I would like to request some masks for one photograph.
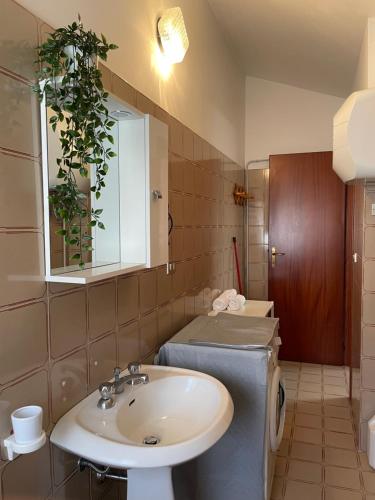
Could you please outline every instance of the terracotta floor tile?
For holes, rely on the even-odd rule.
[[[340,467],[330,466],[325,466],[325,483],[331,486],[346,488],[354,490],[360,490],[361,488],[360,475],[359,471]]]
[[[356,446],[355,445],[354,437],[352,435],[348,434],[339,433],[330,431],[324,431],[324,438],[326,446],[329,446],[339,448],[350,449],[355,450]]]
[[[320,484],[322,480],[322,467],[320,464],[295,460],[290,460],[288,468],[288,479],[298,480]]]
[[[273,481],[271,496],[271,500],[282,500],[283,496],[284,479],[277,477],[275,477]]]
[[[349,408],[345,408],[336,406],[332,406],[328,405],[325,404],[323,407],[323,411],[325,416],[337,418],[341,418],[349,420],[351,419],[351,412]]]
[[[335,448],[327,447],[324,448],[325,462],[326,464],[345,467],[352,468],[357,468],[358,464],[357,453],[354,451]]]
[[[318,463],[322,463],[322,447],[320,446],[304,443],[294,441],[292,443],[290,455],[292,458],[309,461]]]
[[[294,481],[287,481],[286,485],[285,500],[321,500],[322,494],[322,487],[318,485],[305,483]]]
[[[313,444],[322,445],[322,431],[317,429],[313,429],[302,427],[295,426],[293,434],[293,440]]]
[[[325,488],[325,493],[324,500],[362,500],[362,495],[360,492],[352,491],[345,490],[333,487],[327,486]]]
[[[295,415],[295,425],[312,428],[321,429],[322,427],[322,417],[319,415],[315,415],[304,413],[298,413],[298,411]]]
[[[321,403],[322,402],[313,402],[297,401],[297,409],[296,407],[297,412],[306,413],[316,415],[322,415],[323,411],[323,407]]]
[[[364,484],[366,492],[371,493],[375,493],[375,472],[362,472],[362,476],[364,481]]]
[[[324,427],[327,431],[328,430],[350,434],[353,434],[354,430],[352,424],[350,420],[345,420],[337,418],[330,417],[326,417],[325,419],[324,417]]]

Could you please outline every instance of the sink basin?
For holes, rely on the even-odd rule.
[[[115,396],[116,403],[113,408],[105,410],[97,408],[100,393],[96,391],[83,400],[60,419],[51,434],[51,442],[67,451],[97,463],[123,469],[128,469],[128,498],[149,498],[144,490],[148,482],[146,470],[157,469],[164,474],[164,482],[170,482],[170,467],[191,459],[204,452],[217,442],[229,427],[233,416],[233,405],[231,397],[223,384],[211,376],[198,372],[179,368],[156,366],[143,366],[141,372],[149,374],[149,383],[125,387],[124,393]],[[150,476],[153,498],[155,499],[155,484],[160,476],[153,470]],[[142,482],[142,493],[130,482],[132,477],[137,478],[137,483]],[[174,497],[164,491],[160,497],[165,499]],[[131,496],[133,487],[139,492]],[[132,475],[131,469],[138,469],[137,473]],[[145,471],[140,477],[140,470]]]

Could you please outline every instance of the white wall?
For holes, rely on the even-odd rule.
[[[57,27],[72,22],[79,11],[85,25],[99,33],[103,32],[109,39],[121,47],[111,55],[108,62],[109,67],[132,85],[235,161],[243,163],[244,151],[243,129],[244,125],[245,91],[245,79],[234,58],[224,42],[224,38],[206,1],[198,0],[179,0],[178,5],[182,8],[190,42],[190,48],[183,63],[174,66],[169,79],[164,80],[155,64],[156,37],[155,35],[157,18],[165,8],[176,6],[176,0],[75,0],[18,0],[19,3],[51,25]]]
[[[266,80],[251,77],[247,77],[246,81],[245,156],[246,163],[251,160],[267,158],[272,154],[279,154],[333,150],[333,116],[344,101],[340,98]]]
[[[357,68],[352,87],[353,92],[356,91],[365,89],[375,87],[375,18],[369,18],[366,24],[360,53],[359,55]]]

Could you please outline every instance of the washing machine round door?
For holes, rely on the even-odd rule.
[[[270,404],[270,442],[271,450],[275,452],[279,448],[283,435],[285,418],[286,400],[285,384],[282,378],[279,365],[274,371],[271,385]]]

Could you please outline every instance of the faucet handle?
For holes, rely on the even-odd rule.
[[[135,374],[140,373],[141,364],[138,362],[130,362],[128,365],[128,370],[130,374]]]
[[[115,403],[113,397],[112,398],[113,389],[113,385],[108,382],[99,385],[100,398],[97,404],[97,407],[103,410],[105,410],[113,407]]]
[[[106,400],[110,399],[113,391],[113,387],[111,383],[110,382],[106,382],[99,385],[99,391],[102,399]]]
[[[118,382],[120,378],[121,371],[122,371],[120,367],[115,367],[113,371],[114,377],[115,382]]]

